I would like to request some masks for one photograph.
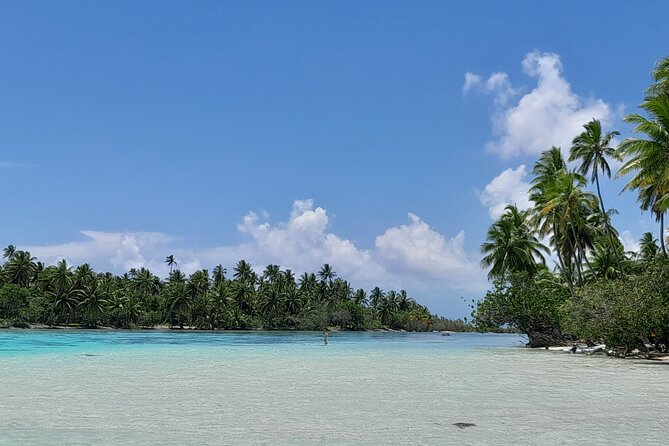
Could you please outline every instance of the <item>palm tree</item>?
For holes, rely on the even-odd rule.
[[[543,253],[549,253],[548,249],[538,240],[529,224],[529,213],[525,211],[519,211],[514,205],[510,205],[505,208],[504,214],[488,230],[486,240],[481,246],[481,252],[485,255],[481,261],[481,267],[490,269],[487,277],[491,279],[503,277],[506,272],[525,271],[531,274],[535,274],[539,267],[539,263],[545,264]]]
[[[94,273],[91,267],[87,262],[83,264],[74,269],[73,279],[76,286],[81,289],[86,285],[95,280]]]
[[[591,182],[596,184],[597,192],[601,209],[601,213],[607,234],[610,240],[609,248],[614,248],[614,243],[613,236],[607,216],[607,212],[604,205],[600,187],[599,176],[600,172],[610,178],[611,174],[610,168],[607,161],[607,157],[610,158],[618,159],[614,148],[610,146],[612,139],[621,134],[614,130],[603,135],[601,124],[599,120],[594,119],[583,126],[586,130],[573,139],[572,144],[569,161],[573,161],[580,160],[579,173],[584,176],[591,173]],[[617,263],[621,276],[623,273],[619,259]]]
[[[413,299],[409,298],[407,293],[406,290],[400,290],[400,291],[398,295],[398,306],[399,310],[404,311],[406,311],[410,309],[415,303]]]
[[[106,300],[106,308],[110,314],[115,316],[115,324],[116,328],[121,327],[121,320],[124,316],[126,311],[126,307],[128,303],[128,299],[119,293],[115,292],[110,295]]]
[[[227,269],[225,268],[220,264],[216,266],[215,266],[213,270],[212,274],[214,285],[214,286],[218,286],[219,285],[225,281],[225,274],[227,273]]]
[[[67,315],[66,320],[69,323],[72,313],[79,303],[81,292],[82,291],[74,286],[69,286],[68,288],[50,292],[52,299],[52,315],[55,311],[58,315],[59,319],[62,319],[64,315]]]
[[[160,282],[159,278],[152,274],[149,269],[142,267],[137,272],[132,281],[133,288],[138,292],[142,300],[146,300],[150,296],[158,292],[160,288]]]
[[[639,241],[639,258],[644,261],[648,261],[656,257],[659,252],[659,248],[657,244],[657,239],[654,238],[651,232],[645,232]]]
[[[16,252],[16,249],[14,245],[10,244],[3,250],[3,258],[10,260],[11,260]]]
[[[547,204],[554,193],[555,186],[558,178],[567,172],[567,165],[562,155],[560,148],[554,146],[543,152],[533,166],[532,174],[535,176],[531,182],[530,199],[534,204],[533,215],[533,224],[537,227],[539,237],[545,237],[552,233],[551,241],[557,256],[560,270],[573,295],[572,285],[573,281],[571,271],[563,257],[562,248],[562,231],[558,224],[557,210],[553,209],[547,210]]]
[[[387,325],[390,321],[392,317],[398,310],[397,303],[395,298],[396,294],[394,291],[390,291],[387,296],[380,301],[378,308],[378,313],[382,324]]]
[[[362,289],[357,289],[353,295],[353,302],[357,304],[358,305],[363,305],[363,306],[367,304],[367,296],[366,292]]]
[[[244,283],[251,285],[255,283],[256,277],[255,273],[253,271],[251,264],[244,260],[240,260],[235,267],[233,277],[238,280]]]
[[[104,298],[104,292],[98,281],[93,281],[83,286],[83,287],[80,291],[80,296],[79,307],[82,309],[86,323],[91,326],[96,326],[99,315],[103,312],[106,302]]]
[[[166,304],[171,315],[175,314],[177,318],[177,325],[181,328],[183,328],[183,323],[182,316],[188,316],[191,307],[192,299],[185,282],[177,282],[170,284],[170,285],[167,291],[167,297]]]
[[[170,268],[170,276],[172,273],[173,267],[177,265],[177,261],[176,261],[174,256],[172,255],[168,255],[166,258],[165,262]]]
[[[271,283],[276,279],[280,271],[280,270],[279,266],[274,264],[269,264],[265,269],[263,273],[263,278]]]
[[[541,153],[540,157],[535,163],[533,167],[532,173],[534,177],[531,184],[530,194],[541,192],[546,186],[551,184],[559,173],[563,173],[567,171],[567,165],[562,155],[560,148],[554,146],[549,149]]]
[[[637,190],[637,200],[643,210],[650,210],[660,224],[660,241],[663,254],[667,253],[665,244],[664,225],[664,216],[669,207],[669,93],[662,92],[658,95],[649,97],[640,105],[649,115],[650,119],[638,114],[628,115],[624,120],[636,124],[634,131],[646,135],[646,139],[640,138],[628,138],[619,146],[619,152],[625,157],[630,159],[619,169],[618,176],[635,173],[623,190]]]
[[[10,260],[6,264],[3,270],[4,277],[7,282],[18,285],[22,287],[28,287],[35,275],[37,268],[36,259],[29,254],[31,253],[24,251],[16,251],[8,257]]]
[[[613,279],[618,278],[620,274],[618,258],[624,255],[623,251],[624,249],[620,243],[613,247],[609,246],[609,240],[601,238],[595,245],[591,253],[591,258],[587,269],[583,274],[589,279],[598,278]]]
[[[370,296],[370,304],[372,308],[376,309],[378,306],[380,302],[384,297],[385,295],[383,291],[378,287],[376,287],[371,291]]]
[[[313,273],[310,274],[305,272],[300,277],[298,284],[300,291],[306,294],[311,294],[315,292],[317,287],[317,280],[315,274]]]
[[[669,56],[658,61],[653,72],[652,77],[655,82],[647,88],[646,93],[650,96],[654,96],[669,93]]]
[[[284,295],[275,287],[269,286],[261,297],[260,310],[265,320],[265,324],[267,328],[272,328],[274,325],[274,319],[277,314],[280,313],[282,308]]]
[[[321,282],[327,283],[327,284],[331,285],[334,278],[338,276],[333,270],[330,264],[324,263],[317,274],[317,275]]]
[[[224,321],[225,317],[230,311],[233,303],[230,297],[228,288],[225,283],[221,282],[214,286],[214,287],[209,295],[209,316],[210,328],[220,328],[223,321]]]
[[[50,266],[45,269],[45,274],[48,288],[57,292],[63,292],[71,287],[73,283],[72,274],[66,260],[62,259],[54,266]]]
[[[587,254],[587,249],[593,247],[596,236],[596,228],[591,227],[588,223],[588,217],[598,210],[599,205],[596,197],[592,193],[582,190],[586,180],[578,174],[571,172],[558,174],[556,180],[546,193],[547,200],[541,209],[542,213],[553,215],[560,230],[562,237],[553,241],[562,254],[563,259],[568,259],[567,268],[573,264],[579,281],[583,282],[582,265],[582,260],[588,261]]]
[[[241,281],[235,281],[233,285],[232,292],[232,296],[238,308],[243,312],[249,314],[253,311],[253,300],[255,292],[252,286],[248,284]]]

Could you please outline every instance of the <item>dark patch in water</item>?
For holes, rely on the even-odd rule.
[[[90,357],[97,356],[101,356],[99,355],[87,353],[83,353],[80,355]]]
[[[456,426],[461,429],[464,429],[468,427],[472,427],[477,426],[473,423],[461,422],[457,422],[452,424],[455,426]]]

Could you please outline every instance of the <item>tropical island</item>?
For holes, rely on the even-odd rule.
[[[227,271],[222,265],[215,266],[211,274],[204,268],[187,276],[177,268],[177,261],[172,254],[165,259],[170,268],[169,278],[162,280],[146,268],[132,269],[121,276],[95,272],[88,263],[72,268],[62,259],[55,265],[46,266],[26,252],[9,245],[3,251],[5,262],[0,269],[0,320],[5,327],[58,326],[85,328],[151,328],[159,326],[213,330],[229,329],[318,330],[328,327],[350,330],[388,329],[413,331],[446,330],[471,331],[472,327],[459,320],[440,318],[408,296],[405,290],[384,292],[377,286],[368,293],[362,289],[354,290],[347,281],[337,276],[331,265],[325,263],[317,273],[303,273],[298,279],[290,269],[281,270],[278,265],[268,265],[261,274],[256,273],[249,262],[241,259],[234,268],[231,280],[226,277]]]
[[[630,114],[624,119],[633,125],[637,136],[626,139],[614,148],[617,131],[604,132],[599,121],[593,120],[585,124],[583,132],[575,136],[567,155],[557,146],[544,151],[534,165],[529,198],[533,207],[522,211],[514,205],[507,206],[502,216],[490,226],[480,252],[484,254],[481,265],[488,269],[494,287],[473,308],[473,323],[481,330],[502,326],[514,327],[527,335],[531,347],[562,345],[578,340],[591,344],[604,343],[609,354],[619,356],[638,355],[649,358],[669,352],[669,262],[665,240],[664,216],[669,209],[669,56],[658,62],[653,72],[654,83],[648,87],[641,105],[642,114]],[[622,163],[614,177],[628,177],[622,191],[635,192],[641,210],[650,212],[659,225],[658,238],[649,232],[642,235],[637,252],[626,252],[610,217],[617,212],[605,206],[600,187],[601,176],[611,177],[611,159]],[[555,271],[548,270],[545,260],[550,256],[556,261]]]

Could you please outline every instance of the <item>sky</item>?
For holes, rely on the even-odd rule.
[[[619,1],[434,1],[242,2],[210,1],[0,1],[0,189],[2,193],[0,245],[14,244],[50,264],[61,258],[117,273],[144,265],[164,278],[169,271],[164,258],[173,253],[184,273],[221,264],[230,272],[239,258],[249,260],[259,272],[270,262],[298,272],[314,271],[327,262],[356,288],[402,289],[440,315],[459,318],[469,313],[468,302],[482,297],[488,285],[478,250],[488,227],[508,203],[527,206],[527,175],[540,152],[556,144],[568,150],[571,140],[591,118],[600,119],[607,130],[620,130],[620,139],[633,135],[623,116],[637,110],[656,60],[669,54],[669,3],[662,1],[629,2]],[[657,229],[650,215],[640,212],[631,193],[620,194],[624,179],[603,181],[605,204],[620,211],[613,220],[630,250],[644,231]]]

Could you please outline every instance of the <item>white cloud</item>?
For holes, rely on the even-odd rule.
[[[482,192],[479,193],[479,200],[488,210],[490,217],[495,220],[501,216],[506,206],[511,204],[516,205],[520,210],[529,209],[532,205],[529,199],[528,192],[530,184],[524,180],[527,174],[525,165],[521,165],[515,169],[509,168],[503,171],[486,185]]]
[[[480,84],[482,79],[481,76],[474,74],[470,72],[466,72],[468,73],[465,73],[465,82],[463,86],[463,94],[467,93],[472,89]]]
[[[125,272],[131,268],[137,268],[143,266],[151,268],[156,274],[165,274],[167,270],[160,257],[155,257],[158,252],[167,252],[168,245],[175,239],[164,234],[157,232],[129,232],[125,233],[105,232],[85,230],[80,232],[86,239],[62,244],[38,246],[28,246],[21,248],[29,251],[40,260],[50,265],[61,259],[65,259],[71,264],[91,263],[100,268],[121,272]]]
[[[625,251],[630,251],[639,252],[639,237],[635,237],[630,230],[625,230],[620,234],[620,238],[623,245]]]
[[[493,115],[493,133],[497,139],[486,143],[486,149],[504,158],[520,155],[535,155],[555,145],[566,149],[570,145],[572,138],[582,131],[582,125],[594,118],[601,120],[604,127],[611,126],[617,114],[607,103],[600,99],[581,97],[573,92],[569,83],[564,77],[559,54],[534,51],[526,55],[522,63],[523,72],[529,76],[537,79],[537,86],[516,101],[511,102],[517,95],[519,90],[511,86],[506,73],[499,72],[491,75],[485,83],[484,90],[494,94],[497,109]]]
[[[441,234],[433,229],[414,214],[409,213],[410,224],[391,228],[375,239],[375,253],[380,263],[391,273],[410,273],[416,275],[420,278],[436,280],[447,279],[456,283],[462,288],[467,287],[468,282],[474,280],[479,272],[479,268],[470,262],[464,247],[465,235],[463,230],[448,240]]]
[[[236,245],[199,249],[183,248],[177,239],[158,232],[141,232],[113,233],[93,231],[81,231],[86,239],[58,245],[21,247],[47,263],[54,263],[63,257],[73,264],[89,262],[97,269],[122,273],[130,268],[147,267],[164,278],[169,268],[164,263],[165,256],[175,254],[179,268],[188,274],[202,267],[210,268],[219,263],[231,270],[239,259],[247,259],[259,272],[270,262],[297,272],[316,272],[323,263],[331,263],[339,275],[350,281],[356,287],[406,288],[410,291],[434,298],[452,296],[454,290],[482,290],[486,285],[484,274],[465,249],[465,238],[463,230],[450,239],[436,231],[414,214],[409,214],[409,223],[390,228],[377,237],[372,249],[361,249],[351,241],[329,231],[329,216],[324,208],[314,206],[313,200],[295,200],[288,221],[272,224],[267,215],[259,216],[252,211],[243,217],[236,229],[250,239],[246,242]]]

